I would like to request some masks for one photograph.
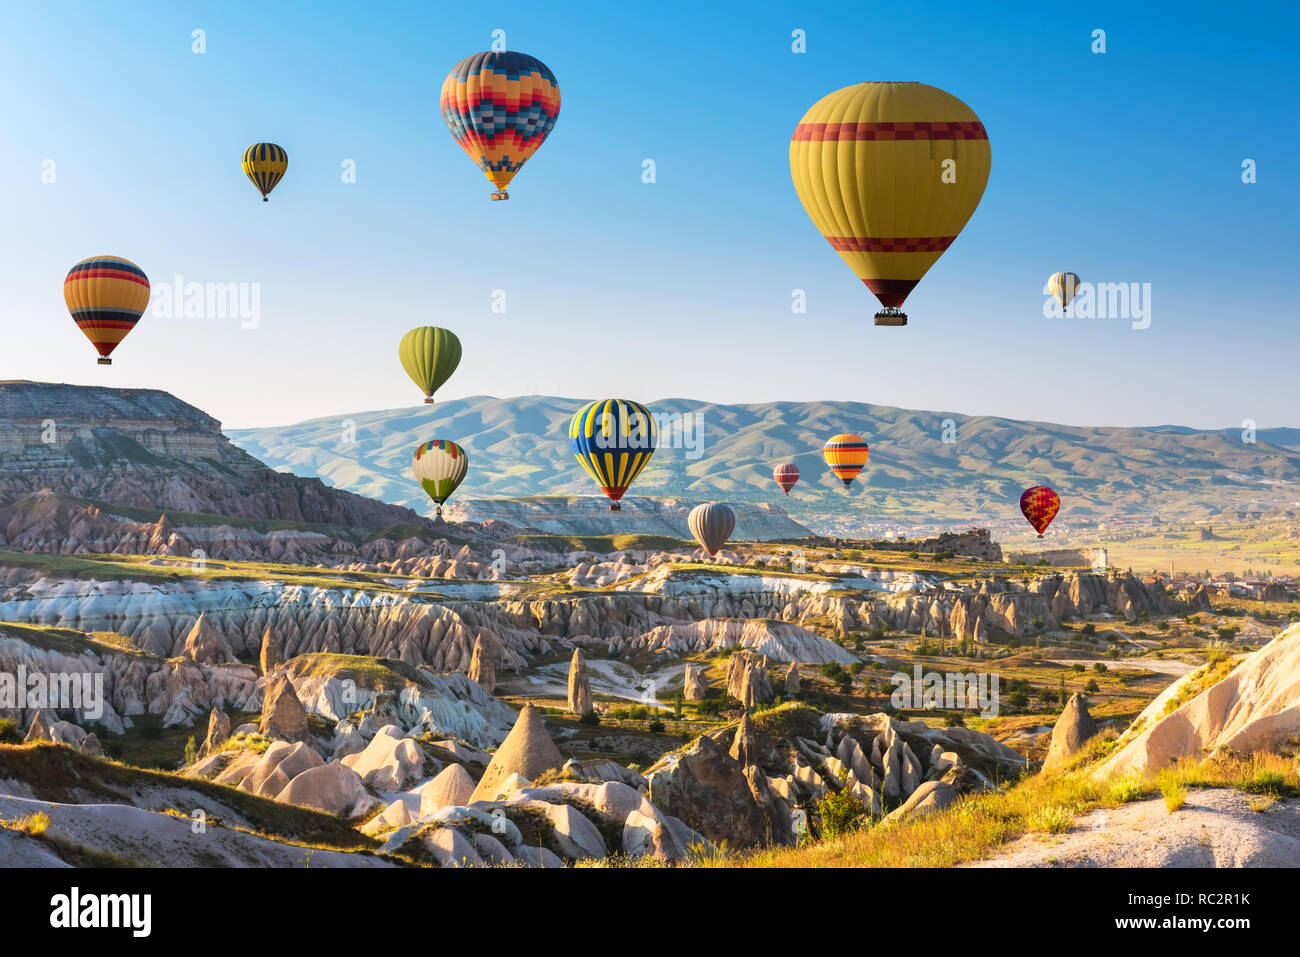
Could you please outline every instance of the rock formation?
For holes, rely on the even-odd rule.
[[[581,648],[575,648],[571,661],[568,677],[568,686],[567,703],[569,711],[578,715],[590,714],[594,709],[591,692],[587,665]]]
[[[1070,698],[1053,728],[1050,747],[1043,766],[1044,773],[1052,773],[1062,767],[1085,746],[1086,742],[1098,733],[1098,727],[1088,710],[1086,700],[1081,694],[1074,694]]]
[[[482,635],[478,634],[475,639],[468,675],[470,680],[474,681],[491,694],[495,689],[496,681],[495,667],[492,659],[484,644]]]
[[[259,730],[262,735],[270,739],[297,742],[311,741],[306,712],[295,691],[293,683],[283,674],[272,679],[266,690]]]
[[[531,782],[545,771],[561,767],[565,759],[550,737],[536,708],[531,703],[524,706],[513,728],[497,750],[475,789],[472,800],[486,799],[484,795],[494,795],[496,787],[512,774],[517,774]]]
[[[231,736],[231,725],[229,716],[220,710],[213,708],[210,714],[208,728],[204,741],[197,753],[198,758],[202,758],[214,752]]]
[[[285,662],[284,651],[272,628],[268,626],[263,633],[259,655],[260,670],[263,675],[268,675]]]
[[[236,660],[230,647],[220,632],[208,623],[204,614],[200,614],[186,637],[182,652],[183,656],[197,663],[213,665],[230,663]]]
[[[684,675],[683,696],[684,700],[698,702],[706,699],[708,692],[708,683],[705,676],[706,666],[687,662],[684,668]]]
[[[1290,747],[1290,740],[1300,735],[1300,624],[1292,624],[1262,648],[1248,656],[1223,678],[1212,664],[1179,679],[1146,707],[1120,741],[1120,747],[1094,772],[1100,777],[1117,774],[1135,774],[1161,769],[1182,758],[1198,758],[1224,750],[1245,753],[1260,751],[1281,752]],[[1184,702],[1166,714],[1167,705],[1185,698]]]
[[[790,696],[799,694],[801,690],[801,680],[798,662],[791,662],[785,676],[784,685],[785,694]]]
[[[774,699],[774,694],[767,675],[766,660],[763,656],[746,651],[738,651],[731,656],[728,664],[727,693],[747,708]]]

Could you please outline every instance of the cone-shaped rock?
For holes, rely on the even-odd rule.
[[[260,667],[263,675],[268,674],[285,662],[285,656],[281,645],[272,629],[268,626],[265,630],[262,639],[260,654]]]
[[[791,662],[789,667],[785,676],[784,687],[785,693],[788,695],[798,694],[801,689],[801,678],[798,662]]]
[[[530,781],[534,780],[545,771],[561,767],[565,759],[553,742],[545,728],[540,715],[532,704],[525,704],[513,728],[497,750],[474,791],[470,801],[486,800],[496,793],[497,786],[512,774],[518,774]]]
[[[230,737],[231,725],[229,717],[223,712],[215,708],[211,711],[207,734],[198,753],[199,758],[205,757],[217,750],[220,745]]]
[[[237,659],[221,632],[207,620],[205,614],[200,614],[185,640],[181,655],[201,664],[221,664],[233,662]]]
[[[262,735],[273,740],[310,742],[310,736],[305,709],[298,698],[293,685],[285,674],[280,674],[269,683],[266,689],[259,731]]]
[[[575,648],[568,676],[568,708],[572,713],[580,715],[590,714],[594,709],[592,701],[588,670],[583,653],[581,648]]]
[[[1051,773],[1064,765],[1083,748],[1086,742],[1098,733],[1099,728],[1087,709],[1086,702],[1081,694],[1072,695],[1053,729],[1050,747],[1043,768],[1044,772]]]
[[[494,692],[496,679],[494,663],[484,644],[482,636],[478,634],[474,644],[468,677],[477,683],[485,690],[490,693]]]
[[[729,754],[734,759],[744,768],[756,764],[756,744],[753,723],[747,711],[739,721],[734,739]]]
[[[683,696],[685,701],[702,701],[707,698],[708,688],[708,682],[705,675],[706,669],[704,665],[700,664],[687,663],[685,666],[684,677]]]

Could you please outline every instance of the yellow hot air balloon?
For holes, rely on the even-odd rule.
[[[790,144],[791,173],[796,193],[818,229],[886,308],[875,316],[876,325],[905,325],[907,317],[899,309],[909,293],[955,239],[977,207],[987,183],[991,159],[988,135],[976,114],[961,100],[935,87],[913,82],[870,82],[843,88],[822,98],[808,110],[796,128]]]
[[[1081,283],[1080,277],[1076,274],[1069,272],[1060,272],[1055,274],[1049,279],[1048,286],[1049,292],[1061,307],[1063,312],[1075,296]]]

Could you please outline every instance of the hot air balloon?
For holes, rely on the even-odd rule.
[[[844,433],[833,436],[824,446],[823,457],[833,473],[842,481],[845,488],[850,487],[854,478],[858,475],[868,460],[869,450],[867,442],[861,437],[854,434]]]
[[[1045,486],[1035,486],[1023,491],[1020,500],[1020,508],[1025,517],[1038,533],[1039,538],[1043,538],[1043,533],[1059,511],[1060,499],[1057,491]]]
[[[442,116],[454,138],[496,187],[492,200],[508,200],[507,188],[520,168],[535,153],[554,127],[560,111],[560,91],[553,74],[542,62],[531,56],[516,52],[497,51],[472,54],[453,67],[443,82],[440,99]]]
[[[648,462],[656,447],[656,429],[652,415],[644,405],[623,399],[604,399],[584,405],[572,418],[569,430],[569,442],[574,455],[611,501],[610,511],[620,511],[619,501]]]
[[[412,462],[412,472],[424,490],[437,505],[436,515],[441,515],[443,505],[459,486],[465,477],[468,467],[468,457],[464,449],[456,443],[447,440],[435,439],[420,445],[415,451]]]
[[[695,539],[710,556],[716,557],[717,553],[729,538],[735,527],[735,514],[728,505],[720,503],[709,503],[696,506],[688,515],[688,526]]]
[[[268,196],[285,174],[288,162],[286,150],[272,143],[257,143],[247,149],[243,156],[242,168],[248,178],[261,193],[264,202],[268,202]]]
[[[99,352],[98,364],[111,365],[110,355],[121,341],[134,327],[150,302],[150,286],[147,276],[137,265],[121,257],[104,255],[85,259],[72,267],[65,278],[64,293],[65,302],[75,322]]]
[[[776,482],[783,490],[788,497],[789,492],[799,480],[799,470],[796,465],[788,463],[776,466],[773,471],[773,477]]]
[[[1060,272],[1055,274],[1049,279],[1048,286],[1049,292],[1061,307],[1063,312],[1075,296],[1081,282],[1077,274],[1069,272]]]
[[[433,404],[433,393],[447,381],[456,369],[461,359],[462,349],[459,339],[450,331],[442,328],[427,326],[410,330],[403,337],[399,345],[399,357],[403,368],[424,394],[426,404]]]
[[[822,98],[807,111],[793,133],[789,151],[792,176],[797,195],[820,232],[886,308],[875,316],[876,325],[905,326],[907,317],[900,309],[909,293],[955,239],[979,204],[991,169],[988,136],[978,117],[964,102],[941,90],[921,83],[871,82],[845,87]]]

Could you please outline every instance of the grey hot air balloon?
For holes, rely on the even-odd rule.
[[[721,547],[727,542],[735,527],[735,514],[728,505],[720,503],[707,503],[696,506],[689,514],[688,525],[693,536],[710,556],[716,556]]]

